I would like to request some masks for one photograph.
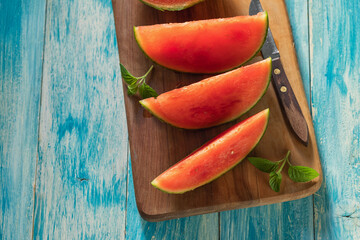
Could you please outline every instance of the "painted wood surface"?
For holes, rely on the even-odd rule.
[[[127,162],[127,136],[117,47],[111,2],[96,0],[86,1],[67,1],[56,0],[47,2],[46,27],[39,138],[39,156],[36,179],[34,221],[34,239],[124,239],[125,217]]]
[[[317,136],[325,177],[322,188],[315,196],[315,239],[360,239],[360,156],[359,152],[360,146],[359,140],[360,134],[360,54],[360,29],[358,25],[360,18],[358,14],[360,7],[360,1],[335,0],[327,3],[320,1],[310,0],[310,35],[311,57],[311,87],[314,123],[317,130]]]
[[[38,123],[41,85],[42,61],[45,15],[45,1],[37,0],[6,0],[0,2],[0,239],[30,239],[32,234],[34,186],[37,156],[38,138]]]
[[[322,189],[315,195],[314,210],[312,197],[286,203],[187,218],[158,223],[150,223],[141,219],[136,209],[131,172],[127,165],[127,133],[121,91],[121,85],[111,7],[110,1],[93,0],[82,6],[79,1],[62,2],[53,0],[43,1],[18,1],[0,3],[0,173],[0,239],[30,239],[33,231],[35,239],[51,238],[162,239],[229,239],[360,239],[359,226],[360,191],[359,174],[359,92],[359,28],[357,28],[359,3],[355,1],[336,0],[331,3],[309,0],[309,18],[302,0],[286,0],[291,23],[301,72],[307,96],[311,100],[312,112],[325,177]],[[40,144],[35,198],[36,202],[34,207],[34,190],[38,140]],[[44,75],[42,75],[43,38],[45,37]],[[41,113],[39,118],[41,86],[42,77],[43,83]],[[47,15],[45,35],[45,11]]]

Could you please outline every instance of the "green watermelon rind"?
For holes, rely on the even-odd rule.
[[[269,120],[269,114],[270,112],[268,107],[266,110],[266,123],[263,131],[257,142],[254,145],[245,156],[237,161],[234,165],[215,176],[209,180],[196,186],[192,188],[190,188],[180,192],[175,192],[167,191],[163,189],[155,183],[154,182],[155,178],[151,183],[151,185],[160,190],[163,192],[171,194],[182,194],[186,192],[191,191],[197,188],[205,185],[215,180],[234,168],[236,166],[245,159],[250,152],[256,147],[261,140],[265,133],[267,129]],[[209,143],[206,143],[203,145],[207,145]],[[209,141],[209,142],[213,141],[213,139]]]
[[[148,106],[143,103],[141,99],[139,102],[142,106],[144,108],[148,111],[154,116],[159,119],[159,120],[172,126],[177,128],[181,128],[179,127],[174,125],[168,122],[167,122],[159,116],[149,108],[148,107]]]
[[[265,60],[270,59],[270,70],[269,72],[267,84],[264,89],[262,93],[256,102],[253,103],[253,105],[249,106],[249,108],[245,110],[238,115],[230,119],[226,119],[225,121],[218,123],[215,124],[210,126],[197,128],[186,128],[175,125],[172,123],[170,123],[163,119],[153,111],[141,100],[139,102],[144,108],[157,118],[163,122],[168,124],[174,127],[182,129],[187,129],[191,130],[208,128],[224,124],[235,120],[239,118],[243,115],[249,111],[260,101],[267,91],[268,87],[269,87],[272,74],[272,61],[270,57]]]
[[[199,3],[204,1],[205,0],[201,0],[193,1],[192,3],[184,5],[173,5],[165,6],[167,5],[161,6],[161,7],[155,4],[152,4],[148,2],[145,0],[139,0],[144,4],[161,11],[180,11],[191,7]]]
[[[168,69],[172,70],[176,72],[190,73],[195,74],[218,74],[233,70],[239,67],[244,65],[250,61],[260,52],[262,47],[265,42],[269,27],[269,22],[268,15],[267,11],[264,11],[264,13],[266,17],[266,28],[262,43],[261,43],[259,47],[250,58],[246,60],[242,63],[234,67],[220,71],[216,72],[209,72],[197,73],[184,71],[178,70],[171,68],[165,66],[157,62],[148,55],[143,48],[138,39],[136,32],[136,26],[133,26],[134,36],[137,43],[141,50],[144,54],[147,57],[152,61],[158,65]]]

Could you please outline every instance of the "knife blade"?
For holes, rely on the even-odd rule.
[[[261,50],[261,52],[264,58],[272,57],[273,74],[272,75],[272,81],[277,97],[286,120],[289,124],[292,130],[300,141],[306,146],[308,145],[309,137],[308,129],[307,124],[298,102],[291,86],[287,77],[280,59],[280,54],[278,49],[276,45],[272,34],[269,27],[268,32],[265,41]],[[261,4],[259,0],[252,0],[250,4],[249,11],[249,15],[255,15],[259,12],[263,12]]]

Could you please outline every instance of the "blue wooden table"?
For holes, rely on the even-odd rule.
[[[211,239],[360,239],[360,52],[359,1],[286,0],[294,37],[300,68],[312,114],[324,175],[323,185],[315,195],[297,201],[173,220],[159,223],[150,223],[142,220],[137,211],[134,196],[118,53],[111,0],[66,1],[56,0],[1,0],[0,5],[0,223],[0,239]]]

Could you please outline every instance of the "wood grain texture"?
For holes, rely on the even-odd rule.
[[[295,184],[285,176],[280,196],[268,187],[267,175],[260,173],[247,162],[242,163],[218,180],[196,190],[182,195],[170,195],[159,191],[150,186],[150,181],[163,171],[184,157],[198,147],[234,123],[225,124],[219,127],[204,130],[188,131],[171,127],[146,114],[135,98],[125,96],[125,101],[127,116],[136,200],[140,213],[145,219],[153,221],[223,210],[261,205],[304,197],[316,191],[321,183],[321,177],[309,183],[301,184]],[[282,1],[265,2],[264,7],[269,10],[270,22],[275,40],[281,52],[285,69],[300,103],[310,129],[310,144],[307,148],[297,141],[288,130],[281,113],[273,88],[271,86],[265,96],[243,119],[265,108],[270,107],[270,120],[269,127],[263,139],[252,154],[273,159],[280,159],[289,148],[292,152],[292,160],[294,164],[309,166],[321,171],[311,119],[297,63],[296,55],[291,36],[291,28],[288,23],[286,7]],[[132,26],[169,22],[173,22],[248,14],[249,1],[244,0],[216,1],[207,1],[179,13],[160,12],[145,5],[138,1],[127,1],[119,0],[113,2],[120,56],[122,63],[135,75],[140,75],[146,72],[152,62],[146,58],[137,45],[133,37]],[[204,75],[197,75],[178,73],[157,66],[151,77],[150,84],[160,93],[202,79]]]
[[[300,239],[308,240],[313,239],[314,235],[313,226],[313,196],[294,201],[252,208],[229,211],[220,213],[220,235],[221,239]],[[308,6],[306,1],[296,0],[287,0],[286,3],[293,34],[294,38],[294,44],[298,58],[302,78],[306,95],[310,98],[309,58],[308,27],[307,19],[307,12]]]
[[[39,158],[36,182],[34,232],[34,239],[123,239],[125,226],[126,183],[127,167],[127,137],[119,63],[112,10],[110,1],[91,0],[86,2],[53,0],[47,3],[46,29],[39,140]]]
[[[131,169],[131,161],[129,158],[128,187],[127,210],[126,239],[130,240],[137,239],[135,240],[160,239],[170,239],[174,240],[179,239],[215,240],[219,239],[219,234],[218,213],[209,214],[184,218],[170,220],[156,223],[143,220],[140,215],[137,208],[135,198],[133,181]]]
[[[359,52],[360,30],[358,26],[360,5],[360,1],[349,1],[337,0],[327,4],[320,1],[310,1],[310,26],[312,95],[313,115],[325,177],[323,187],[315,196],[315,235],[317,239],[360,239],[360,156],[359,152],[360,120],[360,85],[359,81],[360,73],[360,57]]]
[[[0,2],[0,190],[0,239],[31,239],[34,203],[33,199],[38,140],[38,127],[42,64],[43,42],[45,19],[45,1],[31,0],[20,1],[22,0],[10,1],[5,0]]]

